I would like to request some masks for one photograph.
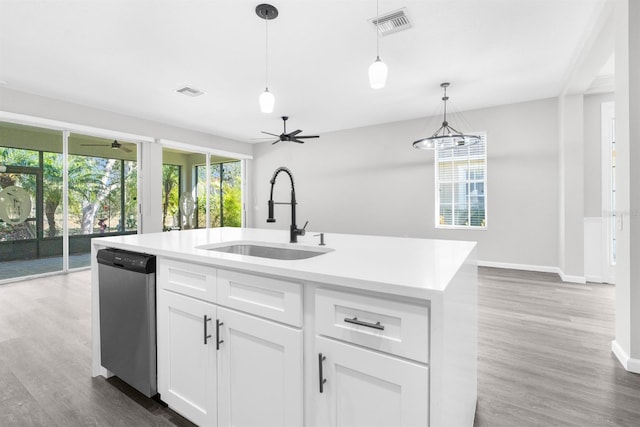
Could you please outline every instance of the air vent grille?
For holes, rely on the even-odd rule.
[[[376,21],[375,17],[369,20],[378,30],[382,36],[388,35],[411,28],[412,26],[407,15],[407,8],[403,8],[398,10],[381,15]]]
[[[205,93],[197,89],[189,87],[184,87],[182,88],[177,90],[177,92],[187,96],[194,97],[196,97],[204,94]]]

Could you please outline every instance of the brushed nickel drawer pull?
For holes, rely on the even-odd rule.
[[[348,318],[344,318],[344,322],[354,324],[371,328],[379,330],[384,330],[384,327],[379,321],[374,324],[374,323],[367,322],[359,320],[358,319],[357,317],[352,318],[354,319]]]

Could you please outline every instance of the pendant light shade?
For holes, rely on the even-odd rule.
[[[266,113],[272,113],[274,109],[275,99],[274,95],[268,90],[268,21],[274,19],[278,16],[278,9],[269,4],[260,4],[255,9],[256,13],[260,18],[265,20],[265,91],[259,96],[259,101],[261,112]]]
[[[380,29],[379,28],[379,0],[376,0],[376,16],[375,25],[376,35],[377,57],[375,61],[370,65],[368,73],[370,85],[372,89],[380,89],[385,87],[388,72],[388,68],[385,63],[381,61],[380,57],[379,40]]]
[[[371,64],[369,68],[369,77],[370,85],[372,89],[380,89],[385,87],[388,72],[388,68],[385,63],[381,61],[380,57],[377,57],[376,61]]]
[[[265,88],[265,91],[261,94],[259,98],[260,108],[262,113],[272,113],[274,108],[275,98],[273,94],[269,92],[268,88]]]
[[[447,120],[447,102],[449,98],[446,93],[447,87],[451,84],[447,83],[443,83],[439,86],[443,87],[444,93],[442,99],[444,103],[444,115],[441,127],[435,132],[431,136],[419,139],[413,142],[413,147],[420,149],[449,149],[461,147],[470,146],[480,142],[481,138],[476,135],[466,135],[451,126]]]

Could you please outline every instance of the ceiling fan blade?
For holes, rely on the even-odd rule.
[[[261,133],[266,134],[277,137],[281,136],[279,135],[263,131],[261,131]]]
[[[296,138],[290,140],[293,142],[299,143],[301,144],[305,142],[303,141],[302,141]]]
[[[272,145],[274,145],[282,140],[279,139],[277,140],[273,142],[272,141]]]
[[[286,135],[288,135],[288,137],[294,137],[303,131],[299,129],[297,130],[292,132]]]
[[[298,139],[302,139],[315,138],[319,138],[319,135],[303,135],[301,136],[297,136]]]

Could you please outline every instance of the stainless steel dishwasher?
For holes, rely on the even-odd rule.
[[[151,255],[109,248],[98,251],[97,258],[99,273],[99,294],[101,361],[102,366],[146,396],[151,397],[157,394],[155,273],[156,267],[156,257]]]

